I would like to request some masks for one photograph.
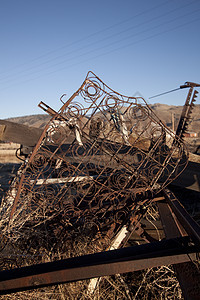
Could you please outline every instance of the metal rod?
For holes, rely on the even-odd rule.
[[[56,284],[69,282],[97,277],[129,272],[162,265],[179,263],[190,260],[186,254],[199,252],[199,248],[189,244],[189,237],[185,237],[156,242],[143,245],[125,248],[83,256],[47,263],[10,270],[0,272],[0,294],[6,294],[18,291]]]
[[[152,99],[166,94],[176,91],[180,89],[180,87],[166,92],[164,92],[159,94],[149,97],[149,99]]]

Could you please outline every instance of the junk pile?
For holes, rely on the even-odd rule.
[[[188,120],[197,94],[194,83],[186,83],[185,87],[190,89],[176,134],[162,123],[142,97],[127,97],[112,90],[90,71],[81,86],[65,103],[62,98],[63,105],[57,113],[42,101],[39,106],[52,116],[32,151],[26,158],[12,182],[9,190],[2,200],[0,211],[1,217],[1,266],[4,271],[0,272],[0,292],[3,294],[77,280],[88,279],[83,288],[90,296],[96,291],[101,281],[101,276],[123,273],[166,264],[172,264],[189,262],[186,253],[196,254],[199,248],[199,226],[187,213],[172,193],[165,188],[182,173],[188,163],[188,152],[182,138],[188,124]],[[164,229],[171,226],[177,231],[175,236],[166,229],[164,240],[159,241],[149,235],[141,225],[141,221],[155,205],[163,224]],[[147,244],[133,247],[128,255],[126,245],[135,231]],[[124,285],[127,297],[131,297],[130,293]],[[129,269],[122,261],[129,262]],[[166,211],[170,217],[166,221]],[[79,256],[87,254],[92,256]],[[101,265],[103,269],[98,269]]]

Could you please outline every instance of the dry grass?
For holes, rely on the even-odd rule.
[[[39,263],[52,261],[101,251],[106,249],[110,242],[110,240],[96,231],[92,236],[93,224],[89,222],[78,227],[71,226],[70,233],[67,228],[62,211],[54,211],[50,216],[48,211],[49,207],[48,203],[28,214],[25,212],[29,210],[28,199],[17,211],[12,222],[8,223],[10,211],[10,207],[9,203],[3,202],[0,208],[1,247],[0,256],[0,262],[1,270],[8,269]],[[121,299],[158,299],[162,300],[167,299],[183,299],[179,284],[172,266],[162,266],[132,273],[112,276],[102,277],[93,293],[88,292],[88,288],[89,280],[80,281],[72,283],[37,289],[32,291],[26,291],[8,295],[1,296],[0,299],[21,299],[19,300],[31,299],[35,300],[42,299],[53,299],[57,300],[72,299],[88,299],[99,300],[108,299],[112,300]],[[156,206],[149,206],[147,212],[146,219],[151,223],[159,219],[159,215]],[[157,229],[158,238],[159,240],[159,232]]]
[[[1,220],[0,225],[3,236],[2,243],[5,243],[0,254],[0,261],[1,269],[8,269],[38,263],[47,262],[55,260],[97,252],[104,250],[110,241],[98,233],[92,237],[88,234],[91,229],[91,224],[76,228],[71,227],[70,238],[69,239],[64,226],[56,233],[60,235],[52,238],[52,229],[56,224],[53,218],[50,221],[51,226],[47,224],[45,218],[46,226],[40,221],[40,226],[32,227],[27,226],[30,222],[31,218],[35,218],[35,214],[29,215],[24,220],[24,210],[28,209],[25,202],[22,210],[20,210],[8,227],[9,206],[5,207],[5,205],[1,207]],[[106,277],[102,277],[92,294],[88,290],[89,279],[87,280],[45,288],[41,288],[31,291],[20,292],[13,294],[0,297],[0,299],[53,299],[57,300],[70,299],[94,299],[92,300],[115,299],[182,299],[180,287],[172,267],[163,267],[151,269],[138,272]],[[157,218],[158,214],[154,207],[149,207],[148,217],[151,221]]]

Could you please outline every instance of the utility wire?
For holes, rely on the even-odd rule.
[[[60,71],[64,70],[68,68],[75,67],[73,66],[79,65],[86,62],[112,53],[116,51],[118,51],[124,48],[130,47],[134,45],[145,41],[156,37],[163,34],[173,31],[190,24],[200,20],[200,18],[197,18],[197,19],[190,21],[172,28],[168,30],[162,31],[156,34],[150,36],[128,44],[129,45],[122,46],[111,50],[98,55],[94,56],[82,61],[64,67],[53,71],[46,74],[40,75],[34,78],[28,79],[24,81],[20,82],[21,83],[30,82],[30,81],[38,79],[44,76],[48,76]],[[4,90],[10,87],[10,86],[7,87],[0,90]],[[13,85],[16,85],[20,83],[17,83]]]
[[[8,79],[16,76],[19,77],[19,73],[20,74],[28,71],[42,66],[58,59],[69,55],[84,49],[85,48],[92,46],[95,44],[101,43],[104,41],[109,40],[109,39],[127,32],[133,29],[135,29],[143,25],[147,24],[164,17],[176,11],[186,7],[197,1],[198,0],[196,0],[192,2],[180,7],[176,8],[158,16],[158,17],[151,18],[151,19],[136,25],[130,27],[126,29],[106,37],[95,42],[93,41],[86,46],[87,47],[82,47],[71,51],[63,55],[58,56],[43,62],[30,68],[23,70],[17,72],[17,74],[10,75],[5,76],[5,75],[1,78],[0,79],[1,81],[5,81],[8,77]],[[163,23],[159,25],[157,25],[152,28],[138,32],[137,33],[126,38],[120,40],[120,42],[128,39],[131,37],[144,33],[168,23],[173,22],[173,19],[172,21],[168,21]],[[175,18],[174,21],[183,17],[189,16],[189,15],[198,11],[200,10],[196,10],[182,16],[178,17]],[[109,45],[103,46],[103,48],[108,47],[108,46],[114,44],[119,43],[119,39],[118,41],[109,44]],[[59,64],[60,64],[67,61],[67,60],[71,60],[71,58],[68,58],[68,59],[58,63]],[[86,52],[86,54],[90,53],[94,50],[90,50],[89,52]],[[81,54],[77,56],[80,57]],[[58,65],[56,64],[57,65],[52,65],[54,66]],[[50,68],[52,67],[47,67]]]
[[[199,9],[183,15],[169,21],[167,21],[155,26],[142,31],[138,32],[133,35],[131,35],[122,39],[116,41],[95,49],[93,49],[84,53],[82,53],[71,58],[70,58],[63,60],[62,61],[47,67],[45,70],[51,69],[52,67],[57,66],[66,62],[70,60],[79,58],[80,57],[85,56],[99,50],[107,48],[114,45],[115,44],[119,44],[119,42],[121,43],[122,41],[129,40],[134,36],[136,36],[146,32],[152,31],[152,30],[162,26],[173,22],[176,21],[181,18],[186,17],[199,11],[200,9]],[[159,17],[159,18],[170,13],[170,12],[174,12],[176,10],[173,10],[169,12],[160,16]],[[29,76],[33,74],[38,73],[38,71],[35,71],[28,74]],[[154,20],[152,19],[149,21],[147,21],[147,23],[151,21]],[[103,40],[96,42],[97,43],[101,42]],[[20,72],[22,73],[26,72],[24,71]],[[43,67],[42,72],[44,69]],[[105,40],[105,39],[106,38],[102,39]],[[29,70],[30,69],[26,70],[29,71]],[[41,68],[41,63],[40,66]],[[28,75],[23,75],[26,76]],[[143,22],[142,24],[144,24]],[[94,44],[93,42],[92,44]],[[18,74],[19,76],[19,73]]]
[[[166,92],[164,92],[159,94],[149,97],[149,99],[155,98],[169,93],[182,89],[180,87]]]
[[[134,28],[134,29],[142,25],[146,24],[155,20],[163,17],[169,14],[186,7],[198,1],[199,0],[195,0],[191,2],[186,4],[186,5],[179,7],[170,11],[155,18],[153,18],[145,22],[143,22],[135,26],[133,26],[127,29],[115,34],[112,34],[112,35],[97,41],[98,42],[93,42],[86,46],[87,47],[82,47],[78,49],[73,50],[67,53],[41,63],[39,63],[39,65],[34,66],[25,70],[18,71],[16,74],[17,76],[18,77],[20,73],[22,73],[39,67],[59,58],[61,58],[70,54],[73,54],[78,51],[93,45],[101,42],[107,39],[112,38],[114,37],[112,36],[116,36],[120,34],[128,31]],[[15,76],[15,74],[5,76],[5,73],[4,75],[0,80],[4,80],[7,78],[9,78]],[[78,57],[80,56],[79,54]],[[139,32],[138,34],[140,34]]]
[[[15,69],[28,64],[35,61],[39,60],[42,58],[64,49],[69,48],[69,47],[91,38],[92,37],[97,36],[97,35],[107,31],[120,25],[128,22],[132,20],[133,19],[148,13],[167,4],[171,2],[173,2],[173,0],[169,0],[162,3],[144,11],[133,16],[132,17],[116,23],[103,29],[91,34],[86,36],[71,43],[64,46],[58,48],[54,50],[49,51],[35,58],[34,58],[23,64],[20,64],[11,68],[6,72],[8,72],[11,70]],[[192,2],[191,3],[195,2],[199,0],[196,0]],[[5,72],[4,73],[5,75]]]

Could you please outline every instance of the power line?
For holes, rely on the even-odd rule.
[[[173,22],[178,20],[179,19],[190,15],[199,11],[200,9],[199,9],[189,13],[175,18],[175,19],[168,21],[162,23],[153,27],[146,29],[135,34],[121,39],[103,46],[103,47],[95,49],[93,49],[84,53],[82,53],[71,58],[68,58],[57,63],[47,67],[45,70],[51,69],[52,67],[57,66],[64,63],[69,60],[76,59],[80,57],[85,56],[94,52],[95,51],[107,48],[115,44],[121,43],[123,41],[128,40],[134,36],[140,35],[140,34],[151,31],[154,29]],[[148,23],[170,14],[171,13],[179,9],[180,9],[180,7],[176,9],[174,9],[164,14],[160,15],[156,18],[153,18],[145,22],[143,22],[139,24],[127,29],[129,30],[132,28],[136,28],[140,26]],[[105,40],[110,38],[111,37],[107,37],[101,40],[100,40],[95,43],[94,42],[88,45],[88,46],[100,43]],[[33,68],[37,68],[37,66],[34,67],[17,73],[18,78],[19,77],[19,73],[23,73],[33,69]],[[116,36],[121,34],[122,33],[127,32],[127,30],[124,30],[114,35]],[[40,64],[39,67],[54,60],[56,59],[54,59]],[[29,76],[33,74],[38,73],[38,71],[34,71],[29,74]],[[181,7],[182,8],[189,5],[190,4],[188,4]],[[77,50],[78,51],[84,49],[84,47]],[[67,56],[65,55],[63,56],[59,56],[62,57]],[[72,51],[73,53],[76,51]],[[197,1],[192,1],[195,2]],[[28,75],[23,75],[26,76]]]
[[[163,34],[173,31],[190,24],[200,20],[200,18],[198,18],[196,19],[177,26],[173,28],[166,30],[160,32],[150,36],[128,44],[129,45],[122,46],[111,50],[95,56],[91,57],[90,58],[64,67],[53,71],[46,74],[40,75],[34,78],[25,80],[25,81],[20,82],[23,83],[30,82],[30,81],[38,79],[44,76],[48,76],[65,69],[70,68],[75,66],[86,62],[112,53],[116,51],[118,51],[124,48],[130,47],[134,45],[145,41],[156,37]],[[0,90],[3,90],[9,88],[10,86],[8,87]],[[17,85],[18,83],[14,84]]]
[[[32,62],[36,61],[51,54],[59,51],[60,50],[65,49],[71,46],[86,40],[87,39],[88,39],[102,33],[103,32],[107,31],[120,25],[128,22],[133,19],[148,13],[169,3],[169,2],[173,2],[173,0],[169,0],[162,3],[144,11],[135,15],[132,17],[116,23],[103,29],[89,35],[64,46],[58,48],[54,50],[49,51],[37,57],[30,60],[26,63],[22,64],[20,64],[9,69],[7,72],[9,72],[9,70],[12,70],[28,64]],[[197,1],[199,0],[194,0]],[[192,1],[191,3],[193,3]],[[5,72],[4,73],[5,75]]]
[[[148,98],[151,99],[164,95],[175,91],[180,90],[180,87],[166,92],[164,92],[150,97]]]
[[[102,39],[97,41],[98,42],[93,42],[93,41],[85,47],[82,47],[78,49],[74,50],[74,49],[67,53],[63,55],[58,56],[41,63],[40,64],[24,70],[22,70],[19,72],[17,72],[17,76],[21,73],[37,68],[39,66],[44,65],[52,61],[54,61],[58,59],[59,58],[61,58],[78,51],[81,50],[82,50],[87,47],[93,46],[95,44],[101,43],[101,42],[122,34],[123,33],[127,32],[133,29],[135,29],[143,25],[147,24],[164,17],[178,10],[186,7],[197,1],[197,0],[194,1],[185,5],[169,11],[156,17],[152,18],[151,19],[136,25],[134,25],[130,27],[129,28],[116,33],[106,37]],[[6,76],[4,75],[3,79],[0,78],[0,80],[6,80],[4,79],[12,77],[12,75],[10,76],[11,75]],[[145,29],[145,31],[139,32],[135,35],[137,35],[146,31]],[[148,31],[150,30],[148,29],[146,30]],[[152,27],[154,28],[158,27],[156,26],[157,27]],[[158,26],[160,26],[159,24]],[[14,75],[15,77],[15,74]]]

